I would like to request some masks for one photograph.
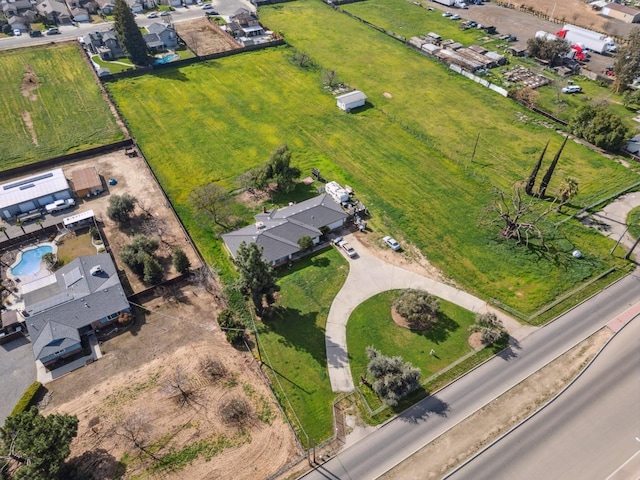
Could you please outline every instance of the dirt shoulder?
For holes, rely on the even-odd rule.
[[[555,395],[579,373],[613,334],[608,328],[603,328],[527,379],[475,413],[435,440],[381,477],[386,480],[425,479],[438,479],[529,416]]]

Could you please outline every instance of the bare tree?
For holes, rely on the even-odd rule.
[[[207,356],[200,361],[200,367],[203,372],[213,381],[223,378],[227,375],[228,371],[226,367],[223,362],[218,359]]]
[[[234,396],[220,403],[219,413],[224,423],[241,427],[252,423],[254,418],[254,413],[249,402],[244,397],[238,396]]]
[[[224,230],[228,229],[228,222],[231,216],[230,207],[230,198],[228,193],[220,186],[214,183],[208,183],[192,191],[189,198],[191,203],[198,213],[209,217],[213,222]]]
[[[151,424],[147,412],[139,411],[129,415],[120,421],[116,430],[117,434],[125,438],[137,449],[157,461],[159,458],[152,452],[148,450],[151,444],[150,438]]]
[[[174,398],[181,407],[188,403],[190,406],[195,396],[195,391],[192,380],[181,367],[177,366],[170,375],[166,377],[163,383],[163,390],[166,395],[171,398]]]
[[[217,275],[212,271],[212,267],[206,265],[202,266],[202,267],[192,271],[191,279],[195,285],[200,287],[209,293],[213,293],[216,289],[217,285]]]

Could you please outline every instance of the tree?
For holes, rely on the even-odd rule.
[[[120,254],[121,260],[135,273],[139,275],[144,275],[145,269],[145,259],[156,251],[159,245],[157,240],[143,235],[137,235],[133,238],[132,242],[122,248]]]
[[[492,312],[477,314],[475,322],[476,323],[468,328],[473,332],[481,332],[482,340],[485,345],[493,344],[499,341],[508,335],[508,334],[501,320],[497,318],[496,314]]]
[[[209,217],[213,222],[224,230],[229,228],[228,223],[231,215],[230,206],[230,196],[222,187],[214,183],[208,183],[192,191],[189,198],[191,203],[199,214]]]
[[[428,329],[436,323],[438,317],[439,307],[439,299],[425,291],[414,289],[405,289],[393,305],[397,313],[403,317],[409,324],[411,328],[422,330]]]
[[[578,109],[570,121],[569,128],[572,134],[584,139],[598,147],[606,150],[615,152],[621,149],[629,135],[627,128],[624,124],[620,117],[612,113],[604,106],[582,105]]]
[[[120,421],[116,432],[121,436],[125,438],[136,448],[149,456],[155,460],[159,459],[149,447],[151,446],[150,433],[152,424],[146,412],[137,412],[127,416]]]
[[[50,269],[54,267],[57,263],[55,255],[51,252],[48,252],[42,256],[42,260],[46,263],[48,268]]]
[[[154,285],[159,283],[162,281],[164,274],[164,270],[162,266],[156,257],[150,254],[145,254],[143,262],[143,281],[150,285]]]
[[[43,224],[44,224],[44,220],[40,218],[38,219],[36,219],[35,222],[41,229],[44,229]]]
[[[232,311],[228,309],[223,309],[220,313],[217,320],[220,327],[224,332],[228,342],[234,345],[240,344],[244,338],[245,332],[245,326],[238,320],[236,318]]]
[[[375,393],[389,406],[396,406],[401,398],[419,388],[419,383],[421,375],[420,369],[414,367],[408,362],[404,363],[401,356],[391,357],[382,356],[381,352],[370,346],[365,349],[369,360],[367,368],[367,373],[373,378],[372,387]]]
[[[300,251],[305,252],[311,250],[314,246],[312,238],[308,235],[301,237],[297,242],[300,248]]]
[[[275,302],[274,294],[280,289],[276,283],[277,278],[272,268],[262,257],[262,247],[255,243],[250,243],[242,242],[237,250],[234,262],[238,269],[241,275],[240,284],[243,289],[250,292],[258,315],[262,315],[263,311],[263,300],[264,298],[269,306]]]
[[[295,65],[303,68],[312,67],[314,64],[308,52],[296,51],[294,53],[292,58]]]
[[[114,11],[114,20],[116,36],[121,47],[135,65],[145,66],[149,64],[149,59],[146,44],[142,35],[135,21],[133,13],[131,9],[125,0],[115,0]]]
[[[640,90],[626,90],[623,95],[623,105],[628,108],[631,108],[631,106],[636,106],[640,105]]]
[[[336,70],[323,70],[321,75],[322,79],[322,83],[326,86],[332,88],[337,86],[340,82]]]
[[[0,232],[5,234],[4,235],[6,236],[7,240],[10,240],[10,238],[7,232],[7,227],[6,227],[3,225],[1,225],[0,228]]]
[[[571,46],[566,40],[559,38],[548,40],[544,38],[534,37],[527,40],[527,48],[529,53],[532,57],[547,61],[553,66],[563,56],[570,52]]]
[[[533,194],[533,189],[537,175],[542,164],[543,159],[549,144],[548,141],[541,153],[535,166],[527,180],[525,188],[525,193],[530,196],[534,195]]]
[[[528,86],[523,88],[519,88],[515,89],[510,92],[510,96],[513,98],[519,103],[529,108],[531,108],[535,106],[540,96],[539,92],[532,88]]]
[[[109,199],[109,204],[107,210],[107,216],[112,220],[120,224],[123,224],[129,221],[131,214],[134,210],[137,202],[136,198],[129,194],[126,193],[122,195],[111,195]]]
[[[287,145],[282,145],[272,152],[270,158],[261,174],[265,178],[270,180],[276,182],[278,186],[278,190],[284,193],[289,193],[295,186],[295,180],[300,177],[301,173],[299,168],[290,166],[291,153]],[[260,182],[264,184],[264,179]]]
[[[612,87],[615,92],[620,93],[628,90],[634,79],[640,76],[640,30],[636,27],[631,30],[626,43],[618,47],[614,63],[615,80]]]
[[[224,423],[237,426],[243,426],[253,421],[254,417],[254,413],[249,402],[243,397],[236,395],[233,397],[223,400],[219,408],[219,413]]]
[[[24,221],[23,221],[19,219],[15,221],[16,226],[20,227],[24,235],[26,232],[24,228]]]
[[[562,183],[559,186],[556,193],[556,197],[560,199],[557,211],[560,212],[562,206],[566,204],[570,199],[577,195],[579,190],[578,183],[576,179],[572,177],[566,177]]]
[[[8,417],[0,431],[0,438],[11,460],[21,465],[16,473],[15,478],[34,480],[48,480],[56,478],[59,471],[70,453],[70,442],[77,436],[78,420],[76,416],[57,414],[42,416],[38,411],[37,407],[33,406],[30,409]]]
[[[173,251],[173,255],[172,262],[174,267],[179,273],[184,274],[188,272],[191,266],[190,262],[186,254],[182,249],[178,247]]]
[[[565,146],[569,136],[566,136],[559,150],[554,157],[549,167],[542,180],[538,191],[538,195],[540,198],[544,198],[548,186],[556,167],[562,152]]]
[[[187,404],[191,404],[192,400],[195,395],[195,389],[192,381],[181,366],[177,366],[165,379],[163,382],[163,390],[166,395],[171,398],[174,398],[181,407]]]

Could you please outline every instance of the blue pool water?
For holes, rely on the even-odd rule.
[[[44,255],[53,251],[52,245],[44,245],[23,252],[20,262],[16,266],[11,269],[11,273],[16,276],[31,275],[37,273],[41,267],[41,260]]]
[[[168,54],[163,57],[155,59],[153,64],[163,64],[171,62],[180,59],[179,55],[175,54]]]

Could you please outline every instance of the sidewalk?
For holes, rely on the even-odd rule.
[[[385,262],[376,257],[353,235],[347,235],[347,239],[358,252],[358,257],[349,260],[350,268],[346,282],[333,301],[328,317],[325,334],[328,369],[333,391],[354,391],[354,385],[350,370],[346,341],[346,324],[352,312],[360,303],[381,292],[394,289],[413,288],[425,290],[430,293],[474,312],[483,312],[492,311],[500,318],[512,337],[519,341],[535,330],[535,327],[525,326],[508,316],[490,307],[486,302],[463,291],[453,287]]]

